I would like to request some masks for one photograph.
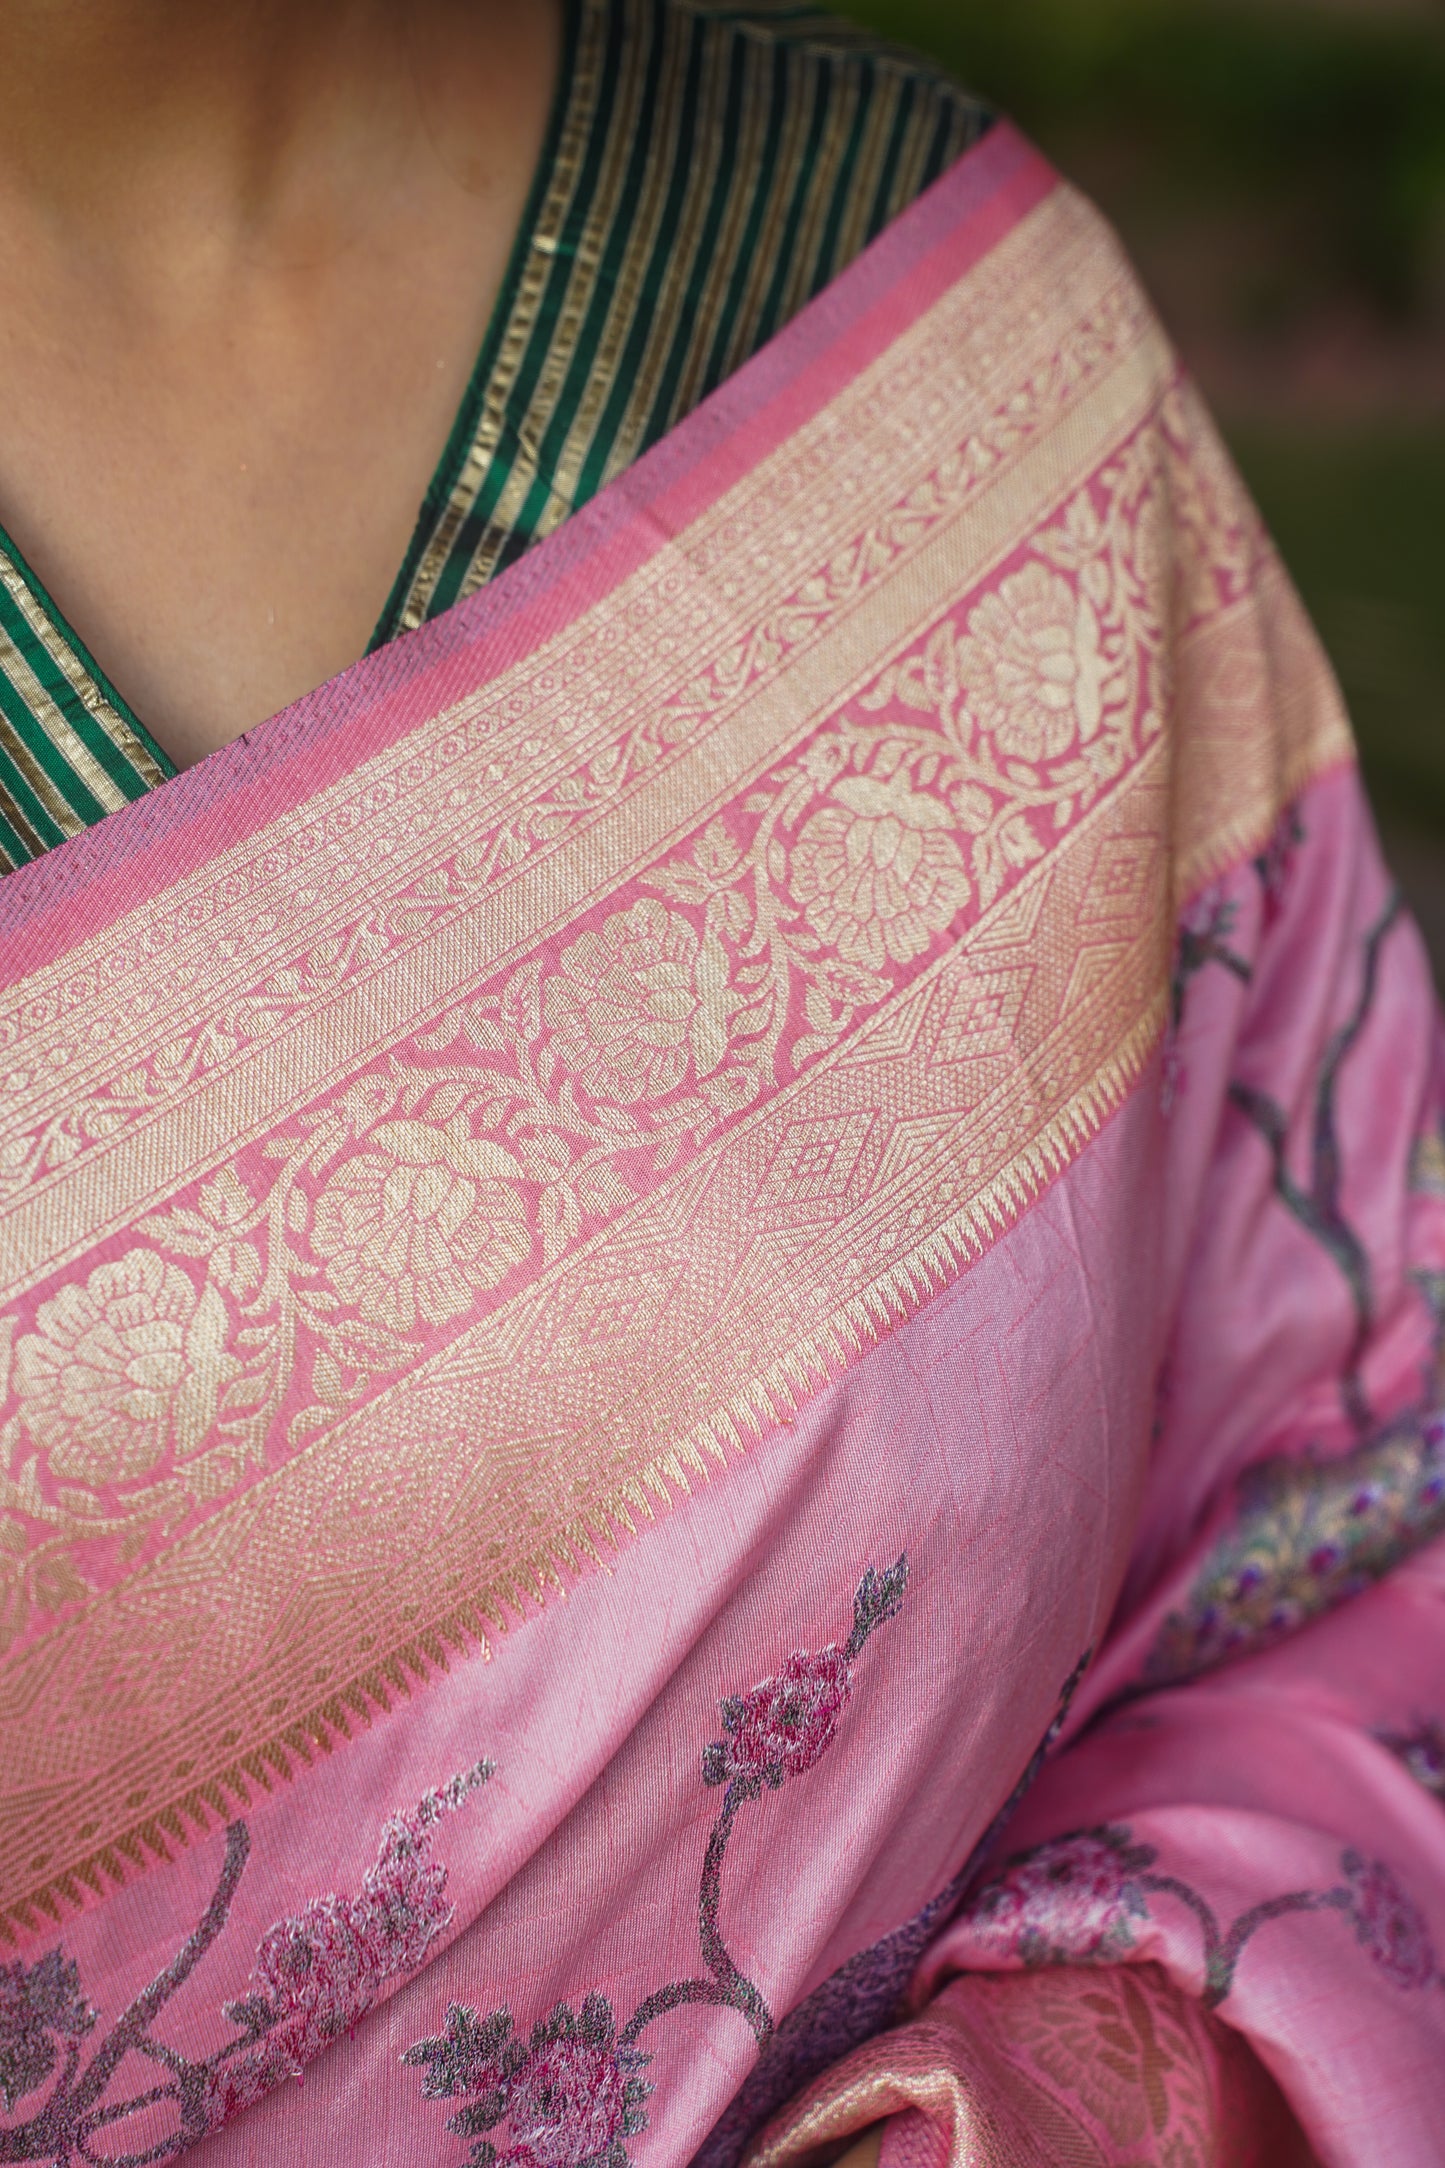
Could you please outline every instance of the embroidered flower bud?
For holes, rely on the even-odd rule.
[[[720,1706],[726,1738],[707,1747],[703,1763],[704,1781],[710,1784],[738,1781],[755,1791],[765,1782],[774,1787],[812,1767],[833,1741],[840,1715],[851,1693],[851,1670],[847,1655],[834,1644],[816,1653],[794,1652],[775,1677],[763,1680],[746,1694],[725,1699]]]
[[[1148,1917],[1147,1902],[1136,1876],[1154,1860],[1152,1848],[1131,1844],[1127,1830],[1105,1826],[1052,1840],[1010,1862],[996,1880],[983,1888],[969,1909],[975,1938],[988,1953],[1027,1967],[1056,1963],[1110,1963],[1134,1945],[1134,1921]]]
[[[1430,1985],[1438,1975],[1436,1957],[1424,1917],[1386,1864],[1351,1851],[1344,1852],[1341,1863],[1349,1885],[1348,1914],[1360,1943],[1394,1985],[1404,1988],[1422,1988]]]

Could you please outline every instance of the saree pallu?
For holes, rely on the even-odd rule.
[[[1001,125],[683,427],[491,588],[0,886],[0,1445],[0,2160],[437,2163],[566,2168],[801,2162],[881,2118],[891,2162],[1437,2161],[1445,2098],[1445,1436],[1438,1354],[1445,1281],[1445,1151],[1435,1015],[1424,954],[1378,859],[1330,673],[1221,450],[1107,230]]]

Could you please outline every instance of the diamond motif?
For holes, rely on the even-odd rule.
[[[755,1201],[792,1207],[830,1203],[843,1197],[874,1118],[871,1111],[864,1110],[843,1115],[796,1121],[790,1124],[769,1162]]]
[[[1126,919],[1134,921],[1144,912],[1147,891],[1161,853],[1157,837],[1139,835],[1108,837],[1101,845],[1079,906],[1079,921],[1086,924]]]
[[[1014,1043],[1018,1017],[1036,969],[1032,962],[1021,961],[1012,965],[970,971],[954,993],[943,1018],[934,1049],[936,1059],[949,1062],[972,1060],[1009,1052]]]

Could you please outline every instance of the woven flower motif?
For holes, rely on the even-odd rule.
[[[966,636],[959,643],[956,667],[973,715],[1004,756],[1032,763],[1059,757],[1077,741],[1087,743],[1100,727],[1105,670],[1098,619],[1090,602],[1060,575],[1032,561],[984,598],[969,616]]]
[[[704,1780],[711,1785],[739,1781],[755,1791],[765,1782],[774,1788],[812,1767],[833,1741],[841,1714],[851,1694],[851,1668],[845,1652],[831,1645],[816,1653],[794,1652],[777,1675],[720,1704],[726,1737],[704,1750]]]
[[[1352,1850],[1344,1853],[1342,1862],[1349,1890],[1349,1912],[1358,1940],[1393,1984],[1403,1988],[1424,1988],[1437,1977],[1437,1963],[1429,1931],[1423,1915],[1384,1862],[1367,1859]]]
[[[471,2097],[447,2126],[460,2135],[479,2139],[468,2158],[476,2168],[626,2168],[626,2138],[646,2128],[645,2100],[652,2089],[640,2076],[651,2058],[618,2038],[613,2010],[606,1998],[594,1991],[576,2011],[564,2002],[533,2026],[530,2038],[518,2038],[509,2012],[502,2008],[483,2018],[466,2005],[450,2005],[443,2035],[418,2042],[402,2056],[405,2064],[426,2069],[422,2093],[429,2098]],[[501,2148],[483,2135],[506,2123],[511,2142]]]
[[[14,1372],[23,1424],[46,1456],[50,1471],[62,1480],[93,1485],[141,1481],[174,1456],[185,1456],[198,1449],[215,1420],[221,1391],[241,1366],[225,1351],[230,1322],[224,1300],[209,1283],[198,1289],[185,1269],[148,1249],[135,1248],[94,1269],[84,1284],[72,1283],[38,1308],[34,1330],[16,1345]]]
[[[794,897],[818,935],[846,961],[875,970],[913,960],[946,928],[969,899],[970,885],[954,833],[954,816],[938,798],[913,790],[901,772],[884,781],[872,776],[849,776],[835,783],[828,801],[805,825],[792,852],[790,878]]]
[[[521,1193],[507,1176],[518,1172],[514,1159],[500,1148],[424,1121],[396,1120],[377,1126],[360,1152],[340,1165],[316,1203],[312,1241],[336,1292],[367,1316],[402,1332],[455,1319],[527,1257],[532,1245],[531,1227]]]
[[[1135,1878],[1155,1856],[1149,1847],[1132,1845],[1127,1830],[1106,1826],[1051,1840],[1007,1865],[1001,1875],[980,1892],[971,1909],[970,1924],[975,1938],[993,1955],[1029,1966],[1061,1962],[1110,1963],[1134,1945],[1134,1922],[1149,1916],[1145,1895]]]
[[[715,937],[701,938],[689,922],[655,898],[644,898],[583,935],[561,955],[559,970],[546,986],[545,1012],[559,1056],[593,1097],[631,1105],[663,1095],[681,1084],[691,1063],[698,1077],[707,1075],[721,1062],[727,1047],[726,955]]]

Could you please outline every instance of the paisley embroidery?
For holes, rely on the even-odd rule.
[[[761,2045],[774,2035],[774,2019],[760,1990],[739,1970],[726,1946],[719,1919],[722,1869],[739,1809],[811,1770],[831,1745],[852,1690],[853,1667],[873,1632],[900,1611],[907,1586],[907,1560],[902,1557],[883,1573],[869,1567],[855,1593],[852,1630],[844,1644],[790,1655],[778,1673],[721,1703],[724,1736],[703,1751],[702,1781],[724,1792],[704,1858],[698,1904],[701,1972],[651,1991],[620,2028],[609,2001],[594,1991],[576,2009],[562,2001],[524,2037],[505,2006],[483,2016],[467,2004],[448,2007],[442,2034],[416,2042],[401,2059],[424,2072],[424,2098],[463,2101],[446,2128],[472,2142],[469,2168],[626,2168],[626,2140],[646,2128],[645,2100],[654,2087],[641,2076],[653,2058],[638,2049],[639,2037],[657,2017],[688,2002],[731,2008],[744,2019]],[[500,2146],[491,2134],[505,2127],[508,2142]]]
[[[1228,1998],[1244,1948],[1266,1923],[1291,1913],[1333,1911],[1343,1915],[1374,1964],[1398,1988],[1414,1990],[1444,1984],[1424,1917],[1387,1865],[1348,1848],[1339,1858],[1343,1882],[1324,1891],[1290,1891],[1250,1907],[1225,1930],[1207,1900],[1179,1877],[1154,1872],[1155,1848],[1135,1843],[1127,1826],[1107,1825],[1066,1834],[1016,1856],[971,1902],[963,1915],[978,1951],[993,1962],[1026,1968],[1060,1964],[1113,1965],[1139,1946],[1139,1928],[1151,1919],[1150,1897],[1167,1896],[1180,1900],[1200,1925],[1205,1966],[1204,2007],[1212,2010]]]
[[[251,1837],[244,1822],[229,1825],[221,1874],[205,1915],[173,1960],[108,2028],[85,2000],[77,1964],[57,1948],[33,1963],[0,1967],[0,2100],[7,2115],[53,2078],[45,2102],[17,2122],[0,2122],[0,2161],[44,2161],[60,2168],[79,2162],[158,2162],[169,2159],[289,2077],[299,2077],[310,2060],[369,2010],[388,1982],[417,1968],[451,1918],[446,1869],[430,1856],[434,1830],[443,1816],[458,1809],[493,1771],[482,1761],[386,1822],[377,1856],[355,1896],[326,1895],[272,1926],[260,1941],[248,1991],[224,2008],[233,2036],[207,2058],[190,2059],[155,2030],[163,2012],[225,1928],[249,1853]],[[112,2099],[111,2080],[132,2054],[155,2082]],[[93,2149],[104,2131],[107,2151]]]
[[[1445,1414],[1406,1423],[1334,1461],[1281,1459],[1250,1470],[1241,1482],[1239,1518],[1205,1563],[1184,1608],[1168,1615],[1145,1667],[1143,1684],[1152,1687],[1188,1679],[1232,1658],[1270,1645],[1379,1580],[1405,1557],[1445,1530]]]

